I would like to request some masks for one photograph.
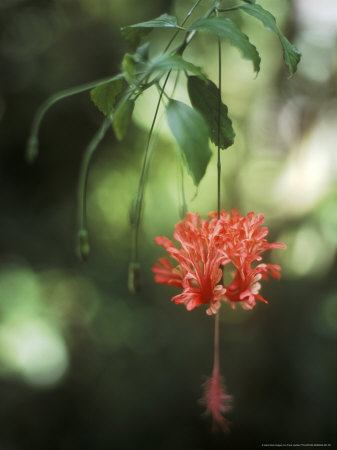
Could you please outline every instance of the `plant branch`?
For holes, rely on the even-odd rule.
[[[144,154],[140,178],[137,193],[135,208],[135,221],[133,225],[132,252],[132,262],[138,262],[138,244],[140,220],[142,209],[146,175],[147,169],[147,164],[150,144],[152,137],[159,110],[160,104],[165,93],[165,89],[169,78],[171,74],[171,69],[167,74],[160,92],[154,115],[149,132]],[[182,22],[181,27],[179,27],[165,48],[164,53],[168,50],[182,27],[202,0],[198,0],[189,11]],[[186,47],[188,44],[185,45],[185,49]]]
[[[124,74],[119,74],[113,77],[109,77],[96,81],[90,82],[74,87],[64,90],[52,95],[42,103],[36,112],[33,119],[29,138],[28,139],[26,151],[26,157],[29,162],[33,162],[38,154],[38,136],[40,125],[45,115],[50,108],[56,103],[61,100],[66,98],[92,89],[103,84],[120,79],[124,78]]]

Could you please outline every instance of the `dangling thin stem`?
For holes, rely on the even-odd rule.
[[[184,19],[181,24],[182,27],[197,7],[201,1],[202,0],[197,0],[197,1],[186,15]],[[171,45],[180,31],[180,29],[178,29],[173,35],[172,37],[165,48],[164,53],[168,50]]]
[[[106,117],[102,124],[88,145],[85,151],[80,170],[78,185],[78,215],[79,237],[79,254],[82,259],[86,260],[89,254],[89,249],[86,219],[86,208],[87,186],[89,168],[92,157],[99,144],[105,136],[110,126],[113,121],[115,112],[114,111],[107,117]],[[146,73],[136,85],[126,92],[119,102],[119,106],[123,105],[132,96],[139,86],[146,78]],[[85,251],[86,255],[83,254],[83,244],[86,248]]]
[[[217,159],[217,210],[218,220],[220,219],[221,197],[221,148],[220,144],[221,132],[221,89],[222,85],[221,72],[221,40],[219,36],[218,41],[218,85],[219,89],[218,104],[218,133],[217,140],[218,138]],[[215,315],[214,342],[214,358],[213,373],[219,372],[219,311]]]
[[[88,170],[91,159],[93,154],[101,140],[103,139],[112,122],[113,118],[111,117],[107,117],[102,124],[88,145],[82,160],[78,185],[78,216],[79,230],[86,230],[86,194],[87,190]]]
[[[183,161],[181,155],[178,155],[178,170],[179,186],[180,202],[179,215],[181,220],[184,220],[188,209],[186,201],[184,186],[184,170]]]
[[[83,84],[75,87],[64,90],[54,94],[42,103],[35,114],[33,120],[31,128],[30,135],[28,140],[26,152],[26,156],[29,162],[33,162],[37,156],[38,152],[38,136],[40,125],[45,115],[50,108],[56,103],[61,100],[66,98],[92,89],[103,84],[124,78],[123,74],[118,74],[118,75],[100,80]]]
[[[227,12],[236,11],[240,8],[236,7],[233,7],[229,8],[223,8],[216,10],[219,12]]]
[[[135,221],[133,225],[132,250],[132,262],[138,262],[138,246],[139,228],[142,209],[144,192],[145,180],[147,169],[147,165],[150,145],[154,129],[163,95],[169,78],[171,74],[171,70],[167,74],[160,92],[154,115],[148,136],[142,164],[141,174],[139,182],[136,200],[135,209]],[[197,1],[190,10],[185,17],[181,25],[184,25],[190,16],[194,11],[201,1],[202,0],[197,0]],[[180,30],[178,29],[169,42],[165,48],[164,52],[166,52],[169,48],[176,37]]]
[[[184,220],[186,216],[186,213],[188,209],[187,205],[186,200],[184,185],[184,165],[183,160],[181,154],[178,154],[177,157],[178,172],[179,194],[179,203],[180,201],[179,210],[179,216],[181,220]],[[180,77],[180,73],[178,70],[177,75],[175,81],[174,86],[172,90],[171,97],[173,97],[175,91],[178,83],[179,75]]]
[[[218,103],[218,142],[217,157],[218,155],[217,164],[217,201],[218,199],[217,207],[218,219],[220,218],[221,198],[221,149],[220,145],[221,131],[221,88],[222,84],[221,75],[221,41],[218,37],[218,62],[219,66],[218,77],[219,92]]]
[[[219,371],[219,315],[218,311],[215,315],[214,334],[214,357],[213,368],[213,372]]]
[[[144,154],[140,178],[138,188],[136,201],[135,214],[136,214],[135,223],[133,229],[132,252],[132,258],[133,262],[138,262],[138,240],[140,220],[142,208],[143,200],[144,189],[144,185],[148,156],[150,144],[153,133],[154,128],[158,114],[160,105],[164,91],[170,75],[172,71],[169,71],[165,79],[163,86],[161,90],[152,122],[149,133]]]

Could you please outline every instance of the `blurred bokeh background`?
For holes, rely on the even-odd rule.
[[[179,217],[179,175],[176,152],[163,117],[159,126],[146,191],[141,234],[141,261],[143,289],[137,296],[127,292],[127,276],[130,253],[129,211],[137,186],[146,137],[158,94],[153,89],[141,98],[125,141],[117,142],[111,130],[103,141],[92,162],[88,188],[88,222],[92,252],[88,263],[79,262],[75,254],[76,218],[76,187],[83,150],[103,119],[86,92],[57,104],[45,116],[40,133],[40,154],[34,166],[25,162],[24,151],[32,119],[39,104],[56,91],[117,73],[127,47],[118,30],[121,26],[151,19],[165,12],[174,13],[181,19],[194,2],[188,0],[0,0],[0,206],[0,450],[133,449],[218,449],[257,448],[266,443],[336,444],[336,349],[337,309],[336,265],[337,231],[337,4],[335,0],[261,0],[261,4],[273,12],[281,29],[303,54],[296,76],[289,80],[277,36],[265,30],[257,20],[236,13],[243,30],[248,33],[262,56],[261,72],[255,80],[250,64],[226,43],[223,48],[223,100],[228,106],[236,133],[235,146],[223,152],[223,207],[264,213],[272,241],[286,242],[287,251],[275,250],[270,259],[282,265],[282,280],[265,283],[262,292],[269,302],[247,312],[224,305],[221,310],[221,366],[229,393],[234,396],[234,408],[229,416],[233,429],[228,436],[212,436],[210,420],[202,417],[203,408],[197,401],[202,395],[202,384],[212,368],[213,322],[201,307],[191,313],[169,301],[176,290],[154,284],[150,266],[162,252],[153,242],[154,235],[170,235]],[[194,187],[186,174],[186,194],[189,210],[203,214],[216,208],[216,162],[214,157],[195,197]],[[198,37],[186,52],[186,58],[204,67],[209,77],[216,80],[217,62],[214,38]],[[161,50],[170,36],[169,31],[152,33],[152,55]],[[183,78],[176,89],[176,98],[186,99]],[[204,0],[197,15],[211,3]]]

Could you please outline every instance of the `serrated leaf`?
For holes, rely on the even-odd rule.
[[[93,102],[104,115],[109,115],[113,110],[117,95],[122,91],[123,85],[123,81],[122,76],[118,76],[115,80],[100,85],[96,87],[90,91],[90,96]]]
[[[199,184],[204,175],[211,156],[211,152],[208,143],[208,127],[203,117],[198,111],[179,101],[174,100],[170,100],[166,113],[169,126],[177,142],[183,157],[184,162],[196,186]]]
[[[190,76],[192,77],[188,77],[188,91],[191,102],[194,108],[198,110],[203,116],[208,125],[210,138],[213,143],[223,149],[233,145],[234,141],[235,135],[230,118],[228,116],[228,109],[226,105],[221,102],[221,112],[220,135],[220,144],[218,138],[218,115],[219,89],[212,81],[208,80],[206,82],[196,77]]]
[[[136,69],[136,65],[135,61],[134,56],[129,53],[126,53],[123,58],[121,66],[122,66],[122,70],[128,83],[131,84],[133,83],[135,79]]]
[[[113,128],[116,136],[118,140],[122,140],[125,136],[130,122],[134,107],[134,100],[127,100],[122,103],[116,110],[114,117],[113,124]]]
[[[121,28],[121,33],[123,37],[127,40],[134,49],[137,48],[142,38],[150,32],[154,28],[176,28],[178,24],[177,17],[169,15],[165,13],[157,18],[153,19],[149,21],[136,24]]]
[[[208,78],[202,73],[201,68],[197,67],[192,63],[187,61],[181,56],[177,54],[163,54],[156,58],[151,61],[150,63],[152,70],[158,70],[156,71],[166,72],[172,70],[183,70],[191,73],[205,80]]]
[[[203,31],[207,31],[220,37],[229,39],[230,43],[241,51],[244,58],[252,61],[255,71],[259,73],[260,65],[260,56],[255,46],[251,44],[248,38],[231,19],[215,16],[213,17],[200,19],[193,23],[189,28],[190,30]]]
[[[292,75],[296,72],[298,63],[300,62],[301,54],[296,47],[291,44],[288,40],[280,31],[277,26],[275,17],[268,11],[264,9],[261,5],[257,4],[240,4],[238,8],[261,21],[265,27],[267,29],[276,33],[279,38],[283,48],[283,53],[285,62],[289,69],[290,75]]]

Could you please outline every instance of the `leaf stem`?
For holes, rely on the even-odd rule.
[[[229,8],[225,8],[217,9],[218,12],[227,12],[236,11],[240,8],[236,7],[233,7]]]
[[[176,26],[176,27],[180,32],[180,30],[183,31],[188,32],[189,30],[189,29],[182,26],[178,26],[180,25]]]
[[[192,7],[186,15],[181,24],[181,28],[184,25],[194,11],[200,3],[203,0],[197,0],[197,1]],[[164,53],[168,50],[171,45],[180,31],[180,27],[179,27],[170,40],[165,48]]]

